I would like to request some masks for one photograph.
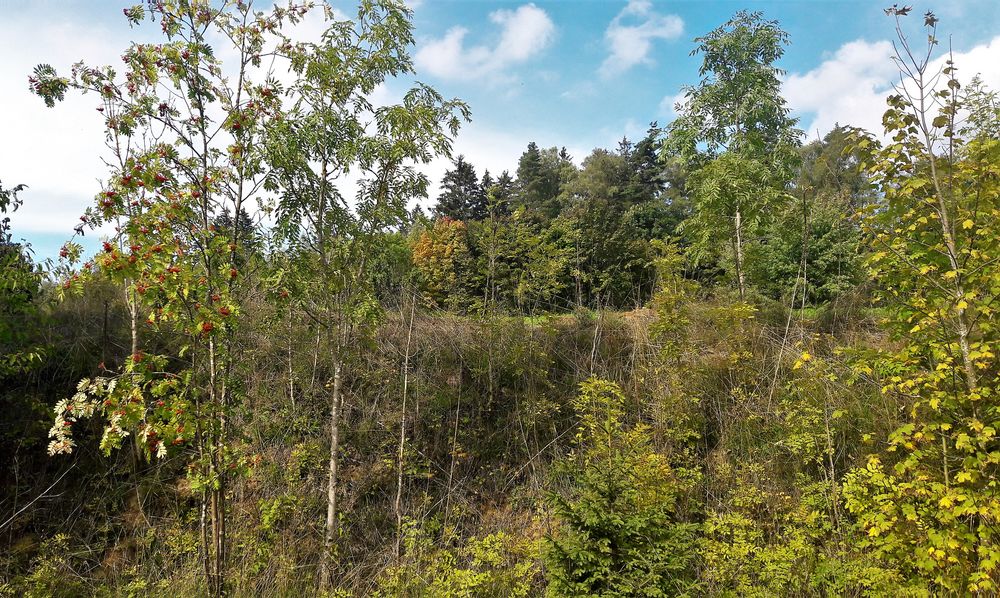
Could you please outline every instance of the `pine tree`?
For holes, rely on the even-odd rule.
[[[441,183],[442,192],[438,197],[438,204],[435,208],[434,213],[439,218],[447,218],[464,221],[481,218],[484,202],[479,181],[473,165],[465,160],[464,156],[460,155],[453,161],[453,168],[446,171]]]
[[[490,203],[488,195],[491,189],[494,185],[494,180],[487,168],[482,177],[472,207],[472,215],[474,220],[482,220],[490,216]]]
[[[495,206],[493,208],[496,216],[508,216],[511,212],[511,203],[513,202],[515,193],[515,183],[509,172],[504,170],[493,185]]]
[[[562,207],[559,197],[564,184],[574,176],[575,170],[570,157],[564,147],[560,150],[554,147],[541,151],[535,143],[531,142],[518,161],[517,178],[518,196],[517,205],[525,208],[534,219],[543,222],[550,221],[559,215]]]
[[[664,169],[657,154],[659,143],[659,137],[662,131],[654,121],[649,127],[646,136],[635,146],[627,157],[627,163],[630,174],[630,179],[624,194],[635,204],[658,199],[665,186],[666,181],[663,173]]]
[[[573,406],[580,418],[575,451],[557,467],[571,483],[568,495],[552,494],[549,498],[558,522],[555,532],[544,542],[543,557],[550,581],[549,596],[677,596],[691,589],[694,525],[678,520],[677,501],[685,486],[662,455],[652,451],[648,427],[642,424],[629,427],[624,424],[624,396],[620,387],[608,381],[592,378],[582,383]]]

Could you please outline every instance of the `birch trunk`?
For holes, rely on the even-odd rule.
[[[735,214],[735,262],[737,274],[739,292],[741,301],[745,299],[745,284],[743,264],[742,229],[742,217],[740,209],[737,208]]]
[[[333,395],[331,399],[330,418],[330,436],[331,440],[329,462],[329,472],[327,494],[327,511],[324,540],[324,551],[322,560],[320,585],[322,590],[330,588],[333,552],[339,532],[338,507],[338,462],[339,440],[339,420],[341,400],[341,364],[339,360],[334,365]]]
[[[402,499],[406,430],[406,405],[408,389],[408,379],[415,304],[415,295],[411,300],[411,308],[403,368],[403,384],[401,402],[401,414],[400,431],[398,452],[397,488],[394,505],[396,520],[396,529],[395,558],[399,560],[401,553],[402,531]]]

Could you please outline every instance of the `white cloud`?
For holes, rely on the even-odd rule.
[[[453,27],[442,38],[429,41],[419,48],[414,57],[418,70],[446,79],[462,79],[469,80],[500,73],[513,66],[525,62],[545,49],[554,40],[555,26],[545,11],[532,4],[526,4],[514,10],[498,10],[490,14],[490,20],[500,28],[500,35],[494,46],[478,45],[466,47],[465,39],[469,31],[463,27]]]
[[[809,138],[826,133],[837,124],[858,126],[880,135],[883,130],[881,119],[886,107],[885,97],[893,92],[892,84],[898,81],[898,72],[890,57],[893,51],[889,41],[868,42],[857,40],[845,44],[817,67],[805,73],[791,73],[783,83],[783,93],[791,109],[803,118],[801,125]],[[1000,89],[1000,36],[964,52],[954,54],[960,82],[966,83],[979,73],[990,89]],[[946,58],[942,55],[931,66],[932,72],[942,65]]]
[[[686,99],[686,91],[681,91],[676,94],[668,95],[663,98],[659,104],[658,109],[658,116],[668,121],[672,120],[678,116],[678,114],[675,107],[679,104],[683,104]]]
[[[649,64],[653,61],[649,57],[654,41],[658,39],[670,40],[675,39],[683,33],[684,27],[683,19],[675,15],[661,15],[653,11],[651,2],[647,0],[630,0],[626,6],[611,22],[605,32],[605,40],[610,52],[599,68],[600,76],[607,78],[620,74],[638,64]],[[625,24],[628,20],[633,24]]]
[[[93,95],[67,94],[66,100],[48,109],[41,100],[28,91],[28,77],[36,63],[50,63],[65,75],[69,65],[83,58],[95,64],[116,64],[127,41],[98,26],[55,22],[41,26],[18,19],[0,19],[0,83],[4,91],[3,108],[0,112],[0,130],[4,131],[5,142],[0,145],[0,177],[5,187],[23,183],[29,187],[21,196],[25,204],[12,218],[15,235],[30,236],[36,232],[64,233],[68,239],[80,215],[100,188],[96,180],[107,170],[101,159],[104,149],[103,120],[96,110],[101,101]]]
[[[782,91],[789,105],[796,113],[813,115],[811,121],[805,120],[800,125],[811,138],[819,128],[822,135],[838,123],[859,126],[875,132],[881,130],[881,115],[884,110],[886,94],[897,71],[890,58],[892,47],[888,41],[868,42],[859,39],[843,45],[830,57],[814,69],[802,74],[792,73],[785,79]]]
[[[1000,91],[1000,36],[997,36],[985,44],[979,45],[964,53],[956,53],[953,58],[957,71],[957,78],[965,84],[976,75],[980,75],[987,87],[995,91]],[[937,62],[943,62],[943,58]]]

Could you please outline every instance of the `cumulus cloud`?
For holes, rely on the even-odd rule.
[[[885,97],[893,91],[893,83],[898,81],[898,71],[890,59],[893,51],[889,41],[870,42],[857,40],[845,44],[817,67],[807,72],[789,74],[783,83],[783,92],[791,109],[804,119],[801,125],[809,137],[825,134],[837,124],[859,126],[877,134],[882,132],[881,117],[886,108]],[[960,82],[966,83],[979,74],[990,89],[1000,89],[1000,35],[965,52],[957,52],[954,56]],[[941,56],[931,66],[932,71],[942,66],[946,58]]]
[[[0,112],[0,130],[4,131],[5,142],[0,145],[0,178],[6,188],[21,183],[29,187],[21,196],[25,203],[12,219],[15,234],[31,237],[36,232],[64,233],[68,239],[81,213],[99,189],[97,178],[107,171],[101,159],[104,149],[102,119],[95,109],[100,100],[92,95],[68,94],[65,101],[50,109],[28,90],[28,77],[36,63],[49,63],[65,74],[69,65],[83,58],[98,64],[115,64],[126,40],[101,27],[55,21],[43,26],[20,19],[0,20],[0,52],[5,58],[0,63],[0,85],[4,90],[3,108]]]
[[[453,27],[442,38],[429,41],[420,47],[413,58],[419,70],[444,79],[469,80],[500,73],[511,67],[525,62],[545,49],[553,40],[556,27],[546,12],[533,4],[526,4],[514,10],[497,10],[490,14],[490,21],[500,29],[499,38],[494,45],[466,45],[466,37],[470,31],[463,27]]]
[[[605,78],[613,77],[639,64],[649,64],[653,61],[649,57],[655,39],[669,40],[676,39],[683,33],[684,27],[683,19],[675,15],[662,15],[655,12],[649,0],[631,0],[611,22],[605,32],[605,41],[609,49],[609,54],[599,68],[600,75]]]
[[[887,41],[870,42],[858,40],[844,44],[829,58],[807,73],[791,73],[784,82],[782,91],[790,107],[801,115],[812,115],[811,120],[803,120],[801,125],[810,137],[818,130],[822,134],[832,129],[835,124],[850,124],[874,131],[880,130],[881,116],[885,106],[884,100],[897,70],[889,58],[892,52],[892,45]]]

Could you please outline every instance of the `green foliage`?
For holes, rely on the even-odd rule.
[[[704,581],[710,594],[727,594],[745,596],[801,595],[808,593],[808,583],[816,553],[812,542],[817,532],[820,514],[801,503],[796,504],[792,497],[753,486],[742,475],[731,481],[731,489],[720,507],[709,512],[704,523],[699,552],[705,572]],[[750,466],[743,474],[748,478],[760,476],[760,466]],[[769,520],[761,521],[756,514],[770,510]]]
[[[895,372],[883,385],[882,392],[909,407],[909,420],[889,436],[887,449],[847,475],[844,491],[846,503],[868,534],[861,546],[926,583],[938,593],[996,593],[1000,547],[994,529],[1000,510],[997,495],[998,454],[997,369],[998,330],[994,324],[996,299],[1000,284],[997,227],[1000,214],[1000,141],[959,130],[957,117],[965,102],[951,62],[942,70],[942,88],[931,87],[937,79],[926,77],[929,59],[913,55],[907,45],[896,58],[912,73],[911,87],[889,98],[883,121],[890,143],[885,145],[859,132],[854,139],[865,169],[882,198],[865,213],[864,226],[873,250],[867,264],[879,286],[875,297],[888,308],[887,321],[900,347],[883,353]],[[936,18],[929,15],[926,57],[934,50]],[[934,108],[925,108],[924,98],[934,95]],[[861,371],[871,374],[871,366],[860,364]],[[894,12],[898,25],[905,12]]]
[[[32,263],[29,246],[14,241],[10,226],[10,215],[20,207],[22,200],[17,196],[25,188],[22,184],[6,190],[0,183],[0,263],[0,379],[21,373],[41,362],[44,349],[31,343],[32,326],[28,325],[34,321],[37,315],[35,301],[41,289],[42,274]]]
[[[666,153],[682,158],[694,171],[687,184],[694,199],[695,214],[688,225],[696,252],[704,255],[719,251],[717,246],[722,240],[731,239],[734,270],[741,298],[746,294],[744,245],[753,241],[768,217],[788,200],[784,191],[795,166],[799,132],[780,93],[780,69],[773,65],[783,54],[788,37],[775,21],[764,20],[761,13],[741,11],[725,24],[696,40],[699,44],[695,52],[703,57],[699,85],[687,89],[684,102],[679,105],[680,117],[670,126]]]
[[[781,187],[775,184],[774,173],[766,163],[754,158],[727,152],[691,174],[688,182],[695,210],[693,215],[683,223],[682,229],[686,237],[692,240],[695,258],[712,258],[729,245],[731,259],[738,260],[744,243],[759,236],[775,213],[779,213],[790,198]],[[735,271],[738,277],[742,265],[736,262]]]
[[[87,587],[73,569],[74,559],[70,551],[70,537],[66,534],[58,534],[44,542],[29,574],[12,584],[0,584],[0,596],[22,596],[26,598],[73,598],[87,593]]]
[[[516,197],[513,208],[524,208],[531,219],[540,223],[546,223],[557,217],[562,208],[560,194],[564,185],[575,177],[576,169],[565,149],[559,150],[556,147],[541,149],[532,141],[519,159],[516,174]]]
[[[432,535],[437,526],[430,524],[416,525],[413,521],[406,524],[405,546],[406,554],[402,563],[389,568],[380,580],[374,595],[381,597],[487,598],[498,596],[521,598],[533,595],[533,579],[537,573],[534,559],[534,543],[501,531],[485,535],[481,538],[471,537],[459,548],[450,548],[447,542],[435,542]]]
[[[439,218],[448,218],[461,221],[482,220],[488,213],[487,195],[491,182],[484,179],[485,187],[478,179],[473,165],[469,163],[461,155],[453,160],[453,168],[446,171],[441,180],[442,193],[438,196],[434,214]],[[488,176],[487,172],[484,177]]]
[[[572,262],[577,303],[588,305],[638,305],[651,293],[653,274],[649,241],[669,226],[658,221],[660,217],[667,218],[657,200],[657,184],[648,171],[634,168],[635,153],[630,143],[624,142],[618,153],[598,149],[585,159],[578,175],[564,186],[561,202],[565,207],[553,226],[564,231],[563,238]]]
[[[849,142],[848,131],[840,126],[819,140],[800,148],[801,166],[794,182],[793,199],[781,207],[761,233],[766,241],[748,248],[748,275],[754,286],[767,296],[779,299],[795,290],[796,297],[805,294],[806,302],[821,303],[831,301],[857,287],[863,277],[863,256],[860,228],[854,216],[859,209],[872,201],[866,179],[859,166],[857,156],[847,148]]]
[[[365,0],[350,19],[324,5],[325,34],[301,43],[281,32],[307,15],[305,5],[253,12],[244,4],[150,3],[125,10],[131,24],[158,17],[167,39],[126,49],[123,69],[76,67],[68,79],[40,64],[31,87],[50,106],[73,90],[99,95],[110,151],[109,172],[82,224],[113,232],[91,260],[75,240],[66,244],[50,285],[0,220],[0,396],[10,416],[2,430],[4,503],[15,505],[1,523],[8,548],[0,558],[0,595],[50,596],[164,594],[450,596],[867,596],[994,595],[998,589],[999,363],[996,300],[1000,290],[1000,102],[979,80],[963,91],[948,63],[938,79],[929,70],[935,16],[926,57],[898,56],[916,76],[889,99],[885,142],[846,128],[802,148],[779,90],[786,33],[758,13],[743,12],[697,41],[703,69],[665,136],[654,122],[642,140],[592,152],[578,167],[564,150],[529,145],[512,176],[481,176],[459,156],[445,179],[436,222],[406,208],[429,187],[420,165],[446,155],[469,108],[417,83],[394,106],[371,105],[377,86],[412,77],[410,11],[396,0]],[[291,78],[266,70],[235,82],[213,40],[233,40],[242,68],[287,60]],[[831,332],[810,318],[820,303],[851,295],[853,311]],[[712,284],[719,264],[736,276],[740,299]],[[60,467],[39,460],[52,413],[49,452],[75,454]],[[0,211],[8,214],[20,205],[19,188],[0,189]],[[761,297],[792,298],[794,311]],[[359,181],[354,197],[342,193],[347,179]]]
[[[126,436],[136,435],[149,453],[164,457],[169,449],[197,437],[205,450],[188,454],[198,465],[191,473],[207,485],[218,489],[232,462],[225,445],[224,421],[229,404],[225,384],[219,385],[240,310],[240,270],[243,227],[215,226],[216,217],[231,213],[244,217],[243,206],[249,194],[243,183],[260,175],[262,155],[257,151],[264,122],[279,115],[278,101],[270,82],[234,89],[222,74],[221,63],[205,40],[207,26],[227,37],[251,14],[243,4],[230,11],[198,11],[197,7],[159,5],[151,10],[162,21],[167,40],[158,44],[133,44],[125,51],[123,75],[110,68],[75,67],[66,88],[99,95],[111,155],[109,178],[82,220],[90,227],[116,221],[115,235],[103,243],[103,252],[66,278],[62,289],[72,291],[93,278],[103,278],[121,286],[127,298],[132,330],[131,356],[118,371],[104,369],[99,377],[81,382],[73,399],[57,404],[50,453],[69,452],[74,445],[68,434],[78,417],[100,414],[107,420],[102,449],[118,447]],[[241,51],[251,53],[263,51],[262,31],[299,18],[304,13],[296,8],[259,15]],[[176,335],[183,339],[171,356],[143,352],[140,335]],[[63,257],[75,266],[80,252],[75,242],[64,247]],[[161,126],[171,132],[151,142],[142,132]],[[207,148],[219,137],[229,142],[225,152]],[[35,91],[51,106],[53,98],[44,86]],[[204,113],[218,107],[222,114],[211,120]],[[178,105],[176,97],[189,97],[192,102]],[[198,390],[187,394],[190,384]]]
[[[461,282],[470,270],[471,255],[467,243],[467,227],[462,221],[441,219],[434,223],[432,228],[422,231],[414,243],[412,250],[412,259],[420,276],[421,288],[425,298],[431,305],[455,308],[462,306],[466,300]]]
[[[788,116],[788,109],[780,93],[780,78],[782,71],[774,65],[783,55],[789,38],[776,21],[765,20],[760,12],[739,11],[725,24],[694,40],[698,43],[695,53],[703,57],[699,73],[702,78],[698,85],[687,89],[680,116],[670,127],[669,145],[687,160],[702,163],[729,151],[764,161],[774,168],[779,180],[787,178],[793,164],[798,132],[794,127],[796,120]],[[704,144],[704,151],[698,148],[698,144]]]
[[[678,520],[677,495],[685,490],[664,457],[650,449],[648,428],[641,424],[626,426],[624,419],[624,397],[620,388],[613,383],[593,378],[582,384],[573,406],[580,419],[574,451],[557,470],[570,482],[567,494],[550,494],[550,504],[559,523],[552,535],[546,538],[543,556],[549,581],[548,594],[554,596],[677,596],[693,590],[692,547],[695,525]]]
[[[558,300],[568,285],[569,267],[569,251],[556,227],[544,228],[532,222],[522,207],[507,217],[490,216],[487,220],[471,224],[468,231],[470,249],[475,256],[474,272],[469,278],[474,287],[486,290],[482,293],[492,304],[521,312],[548,311],[558,305]]]
[[[657,241],[653,244],[658,254],[654,264],[657,270],[658,288],[652,299],[652,305],[657,317],[650,329],[651,336],[661,343],[661,354],[665,360],[677,361],[688,344],[689,311],[688,302],[693,298],[695,286],[692,282],[684,279],[682,273],[685,258],[676,244],[665,241]]]

